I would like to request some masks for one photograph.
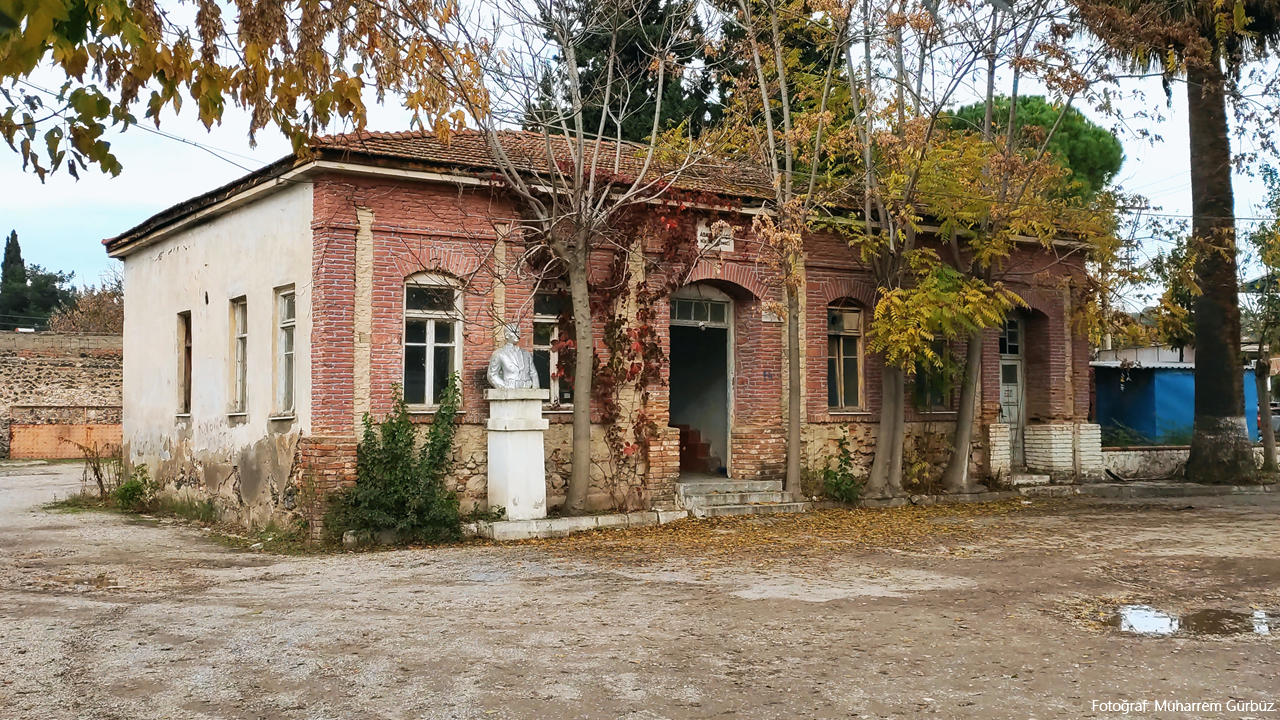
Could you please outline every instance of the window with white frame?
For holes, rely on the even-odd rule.
[[[448,385],[450,375],[461,368],[461,299],[458,289],[446,278],[435,276],[422,276],[408,280],[405,287],[404,332],[404,399],[407,404],[419,406],[435,406]]]
[[[276,304],[277,335],[276,340],[276,381],[275,415],[283,417],[294,415],[295,357],[296,298],[294,290],[290,287],[277,291]]]
[[[247,305],[246,298],[241,297],[231,301],[231,314],[233,357],[233,379],[231,413],[236,414],[242,414],[247,412],[247,339],[248,335],[247,320]]]
[[[550,400],[553,405],[567,405],[573,402],[572,379],[564,375],[559,360],[559,350],[561,346],[559,321],[566,308],[567,296],[556,293],[540,293],[534,297],[533,336],[533,348],[534,364],[539,376],[539,388],[549,390]]]
[[[827,383],[829,408],[836,410],[861,408],[862,333],[862,309],[851,301],[838,301],[828,306],[828,362]]]

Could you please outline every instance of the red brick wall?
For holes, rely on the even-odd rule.
[[[323,532],[323,518],[328,495],[336,490],[354,483],[356,460],[356,440],[352,437],[313,436],[299,438],[291,483],[300,489],[300,509],[308,521],[312,540],[319,540]]]
[[[349,439],[322,452],[351,453],[349,462],[330,455],[304,453],[304,465],[313,460],[332,478],[354,468],[353,313],[357,206],[373,212],[374,271],[371,346],[371,409],[380,415],[391,407],[391,387],[402,382],[403,285],[406,277],[421,271],[449,274],[464,282],[463,423],[480,424],[487,419],[484,374],[493,345],[493,273],[488,269],[496,236],[493,224],[511,222],[515,212],[487,191],[438,184],[326,175],[315,182],[312,431],[316,436]],[[736,476],[779,477],[785,464],[783,358],[785,324],[763,322],[764,302],[783,299],[779,284],[759,258],[759,247],[744,217],[737,224],[734,252],[704,260],[687,275],[689,282],[706,281],[735,299],[732,466]],[[1027,328],[1029,419],[1084,417],[1088,411],[1087,341],[1064,336],[1062,292],[1053,284],[1067,272],[1079,272],[1079,259],[1020,249],[1001,272],[1009,286],[1024,296],[1043,320]],[[826,397],[826,305],[849,296],[867,307],[866,327],[876,298],[874,278],[839,238],[817,234],[809,239],[806,266],[806,421],[810,423],[875,423],[879,420],[881,360],[869,351],[864,356],[863,382],[865,405],[858,414],[830,414]],[[984,334],[982,418],[991,422],[998,411],[998,330]],[[678,473],[678,452],[669,432],[650,447],[650,483],[660,496]],[[510,281],[505,288],[507,320],[520,318],[523,345],[530,345],[532,282]],[[649,387],[649,412],[660,427],[667,423],[668,387],[664,384]],[[665,299],[659,303],[657,329],[664,353],[671,351]],[[906,420],[948,423],[955,412],[918,413],[909,407]],[[597,284],[606,278],[611,257],[603,252],[593,259],[592,278]],[[517,236],[508,239],[507,261],[518,258],[522,249]],[[675,268],[654,266],[651,288]],[[690,212],[679,226],[692,238],[696,219]],[[603,326],[596,324],[596,350],[604,353]],[[550,415],[551,422],[569,422],[568,413]],[[1060,381],[1070,373],[1077,381],[1069,385]],[[963,358],[963,341],[952,348]]]

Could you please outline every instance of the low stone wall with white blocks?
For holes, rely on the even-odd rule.
[[[992,479],[999,481],[1007,479],[1011,472],[1010,428],[1008,424],[1002,423],[994,423],[988,426],[988,446],[990,454],[989,471]]]
[[[1103,474],[1100,427],[1094,424],[1058,423],[1054,424],[1029,425],[1024,428],[1024,456],[1026,467],[1030,472],[1049,474],[1054,482],[1083,482],[1099,479]]]

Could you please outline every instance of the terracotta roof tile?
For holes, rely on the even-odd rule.
[[[433,167],[445,172],[488,176],[497,174],[499,167],[491,156],[484,136],[479,130],[453,132],[447,142],[428,132],[366,132],[316,137],[311,144],[317,159],[352,160],[354,155],[374,163]],[[118,236],[103,241],[109,252],[115,253],[133,242],[264,183],[276,182],[281,176],[307,164],[311,159],[290,155],[223,186],[168,208]],[[712,193],[723,197],[756,200],[773,198],[773,193],[768,178],[754,167],[701,158],[697,164],[680,172],[674,184],[676,188],[688,191]],[[544,135],[523,131],[503,131],[501,135],[504,149],[522,172],[535,175],[545,174],[549,169]],[[637,144],[602,141],[602,158],[610,159],[609,170],[616,153],[620,177],[634,177],[642,168],[645,147]],[[562,136],[551,136],[554,150],[562,161],[568,158],[569,147]],[[676,169],[674,160],[665,164],[658,162],[649,170],[655,180]]]
[[[366,132],[316,137],[311,146],[318,151],[346,151],[366,156],[425,163],[455,170],[472,171],[499,170],[499,163],[492,156],[484,134],[476,129],[453,132],[446,141],[429,132]],[[674,187],[686,190],[752,198],[773,198],[769,178],[754,167],[704,159],[678,173]],[[559,164],[571,158],[569,144],[564,136],[548,136],[526,131],[502,131],[500,135],[504,150],[516,168],[525,173],[541,176],[549,171],[547,146],[548,140]],[[616,158],[620,177],[629,179],[638,175],[643,166],[647,146],[634,143],[606,141],[601,141],[601,166],[611,171]],[[664,173],[674,173],[678,168],[676,160],[651,164],[650,173],[654,179],[661,179]]]

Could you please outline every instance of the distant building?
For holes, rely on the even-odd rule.
[[[1194,418],[1194,352],[1190,347],[1183,351],[1158,347],[1144,347],[1100,352],[1102,359],[1092,362],[1095,379],[1095,420],[1103,429],[1104,445],[1149,444],[1185,445],[1190,443]],[[1258,441],[1256,383],[1253,368],[1246,367],[1243,380],[1245,415],[1250,439]],[[1183,362],[1173,359],[1181,356],[1189,359]]]

